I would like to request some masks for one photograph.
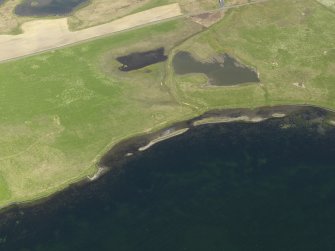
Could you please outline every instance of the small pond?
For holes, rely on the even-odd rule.
[[[189,52],[181,51],[174,56],[173,63],[174,69],[177,74],[202,73],[207,75],[210,84],[218,86],[230,86],[245,83],[255,82],[259,82],[258,74],[255,70],[249,67],[243,65],[235,59],[227,54],[221,55],[215,58],[213,58],[212,62],[203,62],[197,61]]]
[[[40,16],[65,15],[70,13],[76,8],[82,4],[89,2],[89,0],[23,0],[20,4],[16,6],[15,10],[15,14],[21,16]],[[4,0],[0,0],[0,2]]]
[[[164,48],[158,48],[158,49],[142,52],[138,52],[132,53],[128,55],[119,57],[118,56],[117,61],[124,65],[118,68],[122,71],[130,71],[135,70],[154,64],[165,61],[168,57],[166,56],[164,52],[165,52]]]
[[[0,6],[3,2],[4,3],[5,0],[0,0]]]

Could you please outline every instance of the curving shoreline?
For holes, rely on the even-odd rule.
[[[129,160],[144,153],[156,144],[180,135],[185,133],[191,129],[200,126],[218,123],[256,123],[271,119],[282,119],[299,114],[303,114],[304,119],[309,120],[313,119],[317,121],[326,120],[329,125],[334,126],[335,114],[333,111],[313,106],[299,105],[282,105],[284,106],[262,107],[254,109],[242,108],[215,110],[209,111],[199,116],[192,119],[176,123],[168,127],[155,132],[138,136],[119,142],[102,157],[98,164],[99,168],[95,175],[91,177],[87,177],[78,182],[71,184],[66,188],[47,197],[27,202],[15,203],[0,209],[0,227],[6,225],[12,217],[23,217],[28,212],[39,212],[51,210],[55,210],[64,203],[62,198],[67,196],[72,191],[71,198],[65,199],[69,201],[73,200],[73,194],[79,195],[81,190],[87,188],[91,182],[98,182],[104,175],[112,170],[120,171],[122,166]],[[48,202],[51,201],[53,205],[49,207]]]

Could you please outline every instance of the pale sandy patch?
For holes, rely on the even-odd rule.
[[[330,7],[334,9],[335,9],[335,0],[316,0],[319,2],[324,5],[328,7]]]
[[[86,28],[98,25],[104,23],[110,22],[117,19],[135,12],[139,8],[150,2],[150,0],[94,0],[89,4],[85,7],[78,10],[73,13],[68,19],[69,24],[72,30],[77,30]]]
[[[268,118],[257,116],[250,116],[242,115],[244,116],[234,117],[212,117],[206,118],[193,122],[193,126],[198,126],[208,124],[228,123],[235,122],[242,122],[240,121],[246,122],[250,122],[257,123],[268,119]]]
[[[282,118],[286,116],[286,114],[284,113],[273,113],[272,116],[274,118]]]
[[[139,148],[137,149],[140,151],[144,151],[148,149],[154,145],[160,142],[180,135],[183,134],[189,130],[189,128],[184,128],[175,131],[171,131],[171,133],[168,129],[167,133],[162,135],[151,141],[146,145]]]
[[[291,84],[293,85],[293,86],[304,89],[306,88],[304,84],[305,83],[296,82]]]
[[[10,33],[14,33],[12,32],[18,33],[20,32],[18,28],[21,24],[28,21],[34,19],[31,17],[20,17],[16,15],[13,13],[15,8],[21,1],[22,0],[6,0],[0,7],[0,32],[1,34]]]
[[[0,35],[0,61],[8,60],[20,57],[26,56],[72,44],[106,35],[156,22],[175,17],[182,14],[178,3],[174,4],[168,5],[158,7],[141,12],[121,18],[112,22],[101,25],[78,31],[70,31],[68,25],[67,18],[48,20],[40,20],[27,22],[22,25],[23,34],[15,35]]]

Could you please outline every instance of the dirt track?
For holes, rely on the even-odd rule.
[[[67,18],[47,20],[42,20],[27,22],[22,25],[23,34],[17,35],[0,35],[0,62],[3,61],[30,55],[44,51],[49,50],[79,42],[98,37],[129,29],[151,23],[178,16],[182,14],[179,4],[172,4],[170,5],[162,6],[124,17],[109,23],[101,25],[78,31],[71,32],[68,27]]]

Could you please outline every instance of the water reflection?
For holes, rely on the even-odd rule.
[[[132,157],[121,168],[115,167],[111,172],[96,182],[89,185],[74,187],[43,205],[30,208],[13,210],[14,217],[1,217],[0,238],[2,242],[0,250],[12,251],[29,250],[45,251],[102,250],[231,250],[239,251],[280,250],[334,250],[335,246],[335,128],[325,123],[326,112],[313,109],[309,112],[295,113],[285,118],[270,120],[258,123],[236,123],[199,126],[182,135],[157,144],[142,154]]]
[[[60,15],[64,15],[68,14],[74,10],[76,8],[82,4],[86,3],[90,0],[33,0],[23,0],[20,4],[16,6],[15,10],[15,14],[21,16],[37,16]]]
[[[244,83],[255,82],[259,82],[258,74],[255,70],[247,67],[243,65],[238,62],[232,57],[227,54],[224,54],[213,59],[212,62],[203,62],[197,61],[190,53],[183,51],[179,51],[175,56],[173,60],[174,71],[178,74],[201,73],[206,74],[209,79],[210,84],[220,86],[230,86]]]

